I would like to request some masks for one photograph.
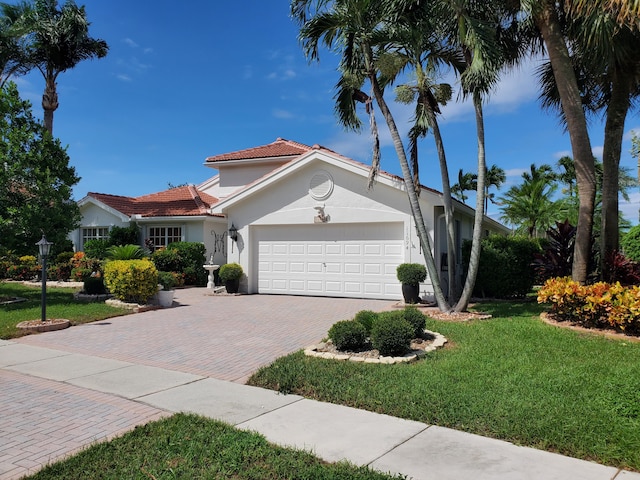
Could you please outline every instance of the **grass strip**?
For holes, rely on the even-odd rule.
[[[427,329],[443,333],[450,341],[447,347],[427,355],[425,359],[410,365],[371,365],[306,357],[300,352],[281,358],[250,377],[249,384],[312,398],[474,433],[618,467],[640,471],[640,343],[624,340],[611,340],[592,334],[584,334],[547,325],[539,319],[541,308],[534,303],[482,304],[481,309],[493,315],[493,319],[461,323],[427,320]]]
[[[268,443],[262,435],[238,430],[224,423],[191,414],[177,414],[171,417],[139,427],[128,433],[111,441],[94,445],[67,460],[48,466],[28,478],[34,480],[68,480],[175,479],[227,479],[242,480],[247,479],[266,480],[270,479],[385,480],[403,478],[379,473],[364,467],[357,467],[344,462],[329,464],[306,452],[283,448]]]
[[[128,310],[113,307],[102,302],[92,303],[84,303],[74,300],[73,295],[77,289],[67,288],[47,288],[47,318],[63,318],[69,320],[72,325],[91,322],[128,314]],[[17,297],[26,298],[25,302],[16,303],[4,305],[0,305],[0,338],[7,339],[24,335],[24,333],[16,328],[17,324],[24,321],[41,319],[41,288],[28,286],[18,283],[0,282],[0,297]]]

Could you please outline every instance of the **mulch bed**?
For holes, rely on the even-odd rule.
[[[578,332],[599,335],[608,338],[620,340],[625,340],[633,342],[640,342],[640,337],[626,334],[613,329],[605,329],[589,328],[566,321],[557,321],[552,314],[547,312],[540,313],[540,318],[546,323],[553,326],[570,329]]]

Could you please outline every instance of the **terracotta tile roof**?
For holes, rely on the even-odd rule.
[[[279,137],[275,142],[265,145],[213,156],[207,158],[205,163],[214,163],[235,160],[243,160],[263,158],[285,157],[298,156],[311,150],[317,146],[312,147],[296,142],[288,140]]]
[[[144,217],[179,216],[190,216],[209,215],[209,207],[218,202],[218,199],[198,190],[192,184],[138,197],[129,197],[89,192],[89,196],[128,216],[137,215]]]

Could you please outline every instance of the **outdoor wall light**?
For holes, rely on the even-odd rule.
[[[238,241],[238,230],[234,225],[232,222],[232,224],[228,231],[228,236],[231,238],[232,242],[231,246],[232,248],[232,254],[233,252],[233,243]]]
[[[235,242],[237,242],[238,236],[238,231],[236,227],[232,224],[230,228],[229,227],[228,233],[229,237]]]
[[[46,322],[46,292],[47,270],[47,257],[49,256],[51,247],[53,243],[48,241],[43,233],[42,239],[36,243],[39,249],[39,253],[42,260],[42,273],[41,278],[42,278],[41,301],[41,318],[42,322]]]

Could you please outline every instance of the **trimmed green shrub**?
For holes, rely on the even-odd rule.
[[[482,297],[499,298],[510,298],[523,296],[531,292],[535,283],[536,275],[533,265],[534,255],[541,251],[538,241],[523,237],[511,237],[499,235],[492,235],[482,240],[478,272],[474,290],[474,295]],[[464,241],[463,246],[463,256],[464,264],[468,266],[471,246],[471,241]]]
[[[84,293],[91,295],[100,295],[106,293],[104,282],[102,276],[89,276],[84,282]]]
[[[625,256],[625,257],[636,262],[640,262],[640,225],[636,225],[629,230],[620,241],[620,244]]]
[[[92,239],[84,242],[84,251],[86,256],[99,259],[104,259],[107,257],[108,249],[110,245],[109,241],[105,239]]]
[[[241,278],[243,274],[242,266],[236,263],[228,263],[221,266],[219,270],[219,275],[220,281],[224,283],[228,281],[237,280]]]
[[[380,314],[378,320],[374,323],[371,334],[371,342],[373,347],[379,351],[380,355],[387,356],[397,356],[405,354],[410,348],[411,341],[414,337],[414,328],[408,321],[404,319],[402,312],[384,312]]]
[[[415,307],[405,307],[402,311],[402,315],[405,320],[410,323],[414,330],[414,337],[419,337],[423,334],[426,324],[426,317],[420,310]]]
[[[156,268],[150,260],[144,259],[137,260],[115,260],[107,262],[104,267],[104,281],[110,292],[122,301],[143,304],[157,292],[158,288],[158,273]]]
[[[426,280],[427,273],[426,268],[424,265],[417,263],[404,263],[399,265],[396,270],[398,280],[403,284],[412,285],[416,285]]]
[[[160,249],[153,252],[150,257],[158,270],[168,272],[183,272],[186,265],[181,254],[178,250],[170,249]]]
[[[360,323],[354,320],[344,320],[335,323],[329,330],[328,335],[337,349],[345,351],[355,351],[360,350],[366,345],[367,333],[365,327]]]
[[[354,320],[362,324],[365,328],[367,335],[370,335],[373,325],[378,318],[378,314],[370,310],[363,310],[356,313]]]

